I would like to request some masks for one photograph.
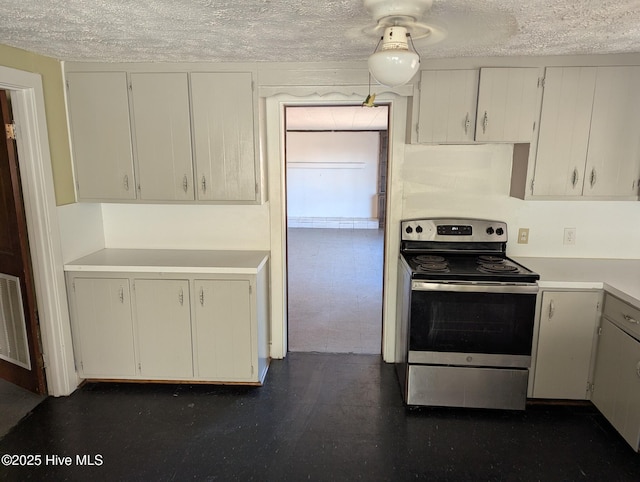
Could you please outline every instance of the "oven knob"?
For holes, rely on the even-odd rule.
[[[501,228],[497,228],[496,230],[496,234],[500,236],[502,236],[504,234],[504,230]]]
[[[419,224],[416,228],[416,232],[418,233],[422,233],[423,229]]]
[[[407,226],[405,230],[407,234],[411,234],[413,232],[413,228],[411,226]]]
[[[488,227],[486,230],[486,232],[488,235],[492,235],[494,233],[494,229],[492,227]]]

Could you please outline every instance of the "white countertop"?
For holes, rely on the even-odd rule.
[[[231,274],[256,274],[268,260],[269,253],[264,251],[176,250],[153,249],[103,249],[68,263],[64,267],[64,271],[103,272],[149,272],[182,273]]]
[[[625,301],[640,308],[640,260],[614,259],[553,258],[513,257],[517,261],[540,275],[539,286],[543,289],[563,288],[568,289],[604,289]]]

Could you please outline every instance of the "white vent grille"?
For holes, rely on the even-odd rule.
[[[26,330],[26,325],[23,307],[19,278],[12,276],[0,273],[0,359],[2,359],[29,370],[31,369]]]

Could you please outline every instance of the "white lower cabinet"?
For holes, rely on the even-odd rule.
[[[72,320],[76,321],[73,331],[77,370],[86,378],[128,378],[136,376],[133,325],[129,280],[121,278],[74,278],[70,284],[70,302]]]
[[[255,369],[252,362],[252,355],[254,351],[251,324],[251,286],[248,280],[196,280],[195,284],[197,299],[195,304],[196,356],[198,377],[213,378],[220,380],[250,380],[254,374]]]
[[[268,331],[268,263],[255,274],[177,274],[175,279],[167,279],[167,274],[92,272],[68,272],[67,276],[77,370],[82,378],[106,380],[134,380],[179,381],[262,384],[269,365]]]
[[[605,307],[601,324],[596,358],[592,398],[594,404],[636,452],[640,449],[640,340],[629,334],[633,331],[637,337],[640,332],[637,327],[640,320],[640,310],[630,306],[608,294],[605,299]],[[620,327],[628,328],[624,323],[629,323],[630,333]]]
[[[533,394],[535,398],[586,400],[589,396],[590,379],[595,334],[598,320],[598,308],[601,296],[600,291],[542,291],[538,343],[536,355]]]
[[[134,283],[135,307],[139,356],[139,374],[144,378],[157,379],[192,378],[193,374],[192,347],[189,284],[188,280],[135,279]]]

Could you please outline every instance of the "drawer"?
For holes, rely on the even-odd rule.
[[[640,309],[632,306],[625,302],[607,293],[605,297],[603,315],[623,329],[628,333],[640,340]]]

